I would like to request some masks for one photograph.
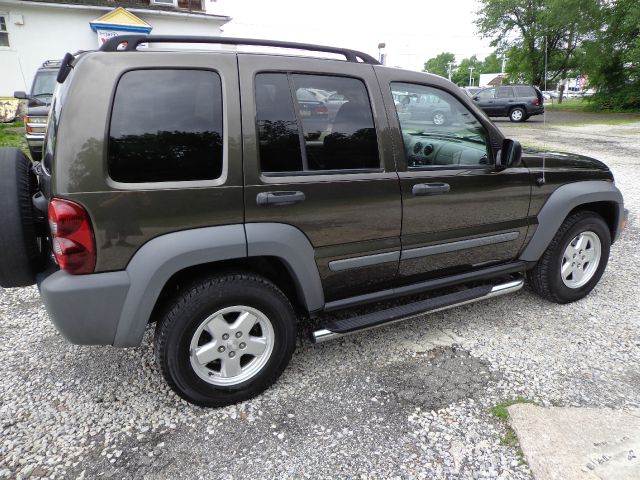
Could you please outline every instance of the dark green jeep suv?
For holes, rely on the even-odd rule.
[[[579,156],[523,153],[518,143],[503,136],[462,91],[441,77],[384,67],[364,53],[331,47],[231,38],[127,36],[110,39],[98,51],[66,56],[60,69],[41,163],[33,164],[15,148],[0,151],[0,206],[5,220],[0,235],[0,285],[6,288],[37,284],[52,321],[71,343],[138,346],[149,323],[155,322],[155,351],[162,374],[179,396],[199,405],[220,406],[250,398],[274,383],[290,360],[297,338],[298,318],[429,291],[438,293],[394,307],[331,321],[310,334],[315,343],[412,316],[517,291],[527,275],[532,288],[550,301],[565,303],[585,297],[603,275],[611,246],[627,221],[621,195],[608,168],[602,162]],[[245,43],[342,55],[345,60],[229,51],[137,50],[139,43]],[[448,105],[447,122],[401,114],[395,100],[401,93]],[[307,101],[310,91],[318,98],[341,98],[331,116],[323,100]]]

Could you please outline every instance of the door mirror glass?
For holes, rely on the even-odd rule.
[[[496,161],[496,169],[501,170],[510,167],[518,166],[521,164],[522,148],[518,141],[510,139],[504,139],[501,150]]]

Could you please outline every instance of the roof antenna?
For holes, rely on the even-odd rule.
[[[543,111],[543,132],[544,138],[543,153],[542,170],[542,174],[537,180],[537,185],[541,187],[546,183],[545,174],[545,169],[547,150],[546,119],[546,108]],[[547,92],[547,82],[548,70],[547,72],[548,64],[547,41],[547,37],[545,34],[544,41],[544,91]],[[544,107],[544,94],[543,96],[543,109]]]

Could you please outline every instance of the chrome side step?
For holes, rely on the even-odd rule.
[[[341,320],[337,320],[328,324],[325,328],[312,332],[311,339],[313,343],[321,343],[347,335],[415,317],[419,315],[440,311],[517,291],[524,287],[524,277],[497,285],[485,285],[405,305]]]

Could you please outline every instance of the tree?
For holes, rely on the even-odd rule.
[[[480,74],[483,68],[483,62],[477,59],[476,55],[471,56],[473,57],[463,59],[452,76],[452,82],[453,82],[460,86],[464,86],[469,85],[470,72],[474,80],[474,85],[478,85]],[[472,72],[469,67],[474,67]]]
[[[580,54],[580,45],[599,27],[598,0],[480,0],[481,5],[476,23],[481,34],[486,37],[493,37],[492,46],[498,47],[499,53],[506,53],[508,59],[507,72],[512,81],[523,81],[540,86],[545,85],[545,49],[547,54],[548,72],[546,79],[550,82],[556,82],[565,78],[569,72],[576,71],[580,66],[579,61],[585,57]]]
[[[598,30],[593,39],[585,43],[585,61],[589,75],[589,85],[597,91],[593,99],[598,108],[610,108],[627,110],[632,109],[640,109],[640,3],[636,0],[619,0],[614,3],[605,3],[601,6],[600,15],[603,20],[603,27]]]
[[[423,71],[426,72],[442,76],[443,77],[448,78],[449,66],[449,62],[453,63],[452,68],[455,68],[455,54],[448,52],[444,52],[439,54],[435,57],[430,59],[425,62]]]
[[[497,73],[502,72],[502,59],[497,56],[499,55],[495,52],[486,57],[482,63],[482,69],[480,73]]]

